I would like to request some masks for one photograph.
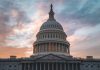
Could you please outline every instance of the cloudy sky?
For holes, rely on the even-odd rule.
[[[75,57],[82,57],[89,56],[87,55],[93,56],[96,58],[100,58],[100,0],[0,0],[0,58],[6,58],[10,56],[11,55],[15,55],[19,57],[26,57],[32,55],[32,45],[35,40],[36,40],[35,36],[37,32],[38,32],[40,27],[48,18],[48,13],[50,9],[50,4],[52,3],[54,6],[55,17],[58,22],[63,26],[64,30],[68,36],[67,39],[70,42],[71,46],[70,45],[71,55],[73,55]]]

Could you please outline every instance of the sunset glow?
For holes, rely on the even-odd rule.
[[[100,19],[100,0],[13,0],[15,1],[9,0],[0,0],[0,58],[7,58],[11,56],[9,55],[15,55],[18,57],[27,57],[33,54],[33,44],[36,39],[36,35],[40,28],[40,27],[48,18],[49,7],[52,2],[54,6],[55,17],[58,22],[63,26],[64,30],[67,35],[67,38],[66,38],[70,43],[71,47],[70,45],[71,55],[72,55],[76,57],[82,57],[89,56],[87,55],[93,56],[96,58],[100,58]]]

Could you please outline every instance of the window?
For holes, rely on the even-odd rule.
[[[10,64],[9,67],[12,67]]]
[[[94,65],[91,65],[91,69],[93,66]]]
[[[16,67],[16,65],[13,66]]]
[[[85,66],[88,67],[88,65]]]
[[[99,64],[98,67],[99,68],[100,68]]]

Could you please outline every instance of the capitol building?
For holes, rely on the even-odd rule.
[[[100,70],[100,59],[94,59],[93,56],[87,56],[87,57],[83,59],[84,58],[77,58],[73,57],[70,53],[70,44],[67,40],[67,36],[61,24],[59,22],[58,23],[54,17],[53,5],[51,4],[50,8],[49,17],[47,21],[42,24],[42,26],[41,26],[39,31],[36,36],[37,39],[36,40],[33,44],[33,55],[29,56],[31,57],[25,58],[16,58],[16,56],[10,56],[10,58],[8,58],[4,59],[0,58],[0,70]]]

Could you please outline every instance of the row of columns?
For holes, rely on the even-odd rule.
[[[80,70],[80,64],[76,63],[66,63],[68,64],[64,63],[23,63],[22,66],[22,70]]]
[[[57,33],[50,33],[48,34],[41,34],[37,36],[37,39],[44,39],[48,38],[46,39],[51,38],[56,38],[66,40],[66,36],[65,35],[60,33],[61,34]]]
[[[34,53],[43,52],[58,52],[69,53],[69,48],[66,44],[54,43],[45,43],[41,44],[38,44],[34,46]]]

